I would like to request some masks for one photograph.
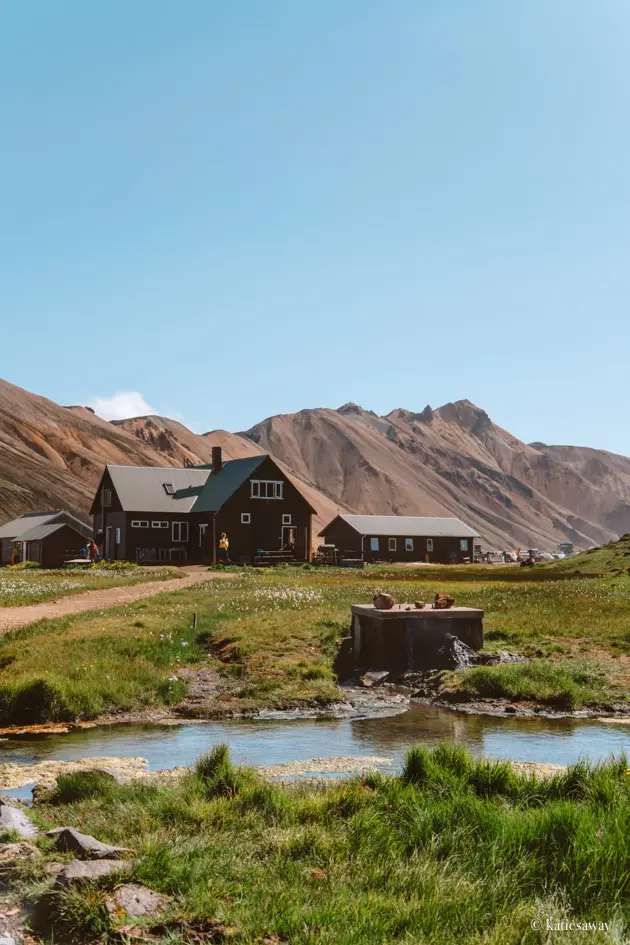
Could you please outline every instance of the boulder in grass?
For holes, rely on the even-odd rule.
[[[12,807],[3,803],[0,807],[0,830],[16,832],[22,839],[27,840],[34,839],[39,833],[38,829],[23,809]]]
[[[101,860],[86,861],[72,860],[58,872],[56,881],[59,886],[68,887],[78,883],[94,881],[118,873],[129,872],[133,865],[131,861]]]
[[[170,902],[167,898],[142,885],[134,883],[129,883],[119,887],[106,901],[106,907],[111,917],[125,917],[138,918],[156,915],[164,910]]]
[[[41,856],[40,852],[36,847],[29,843],[25,842],[16,842],[18,843],[0,844],[0,872],[8,868],[21,861],[38,858]]]
[[[73,828],[67,827],[61,827],[48,832],[47,836],[56,839],[56,845],[59,850],[79,854],[86,858],[93,859],[116,859],[131,851],[127,848],[102,843],[92,836],[83,834]]]

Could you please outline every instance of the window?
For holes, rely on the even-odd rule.
[[[388,547],[389,551],[396,551],[397,545],[396,538],[391,538],[391,536],[388,540]]]
[[[405,538],[405,551],[413,551],[414,549],[414,542],[412,538]]]
[[[460,542],[460,549],[463,551],[468,551],[468,540],[466,539],[461,539]]]
[[[121,540],[121,529],[116,527],[115,532],[115,542],[117,545],[120,544]]]
[[[162,529],[160,528],[166,529],[170,526],[168,521],[152,521],[150,526],[154,529]]]
[[[433,539],[427,539],[427,552],[433,552]]]
[[[285,525],[291,525],[292,523],[291,518],[292,520],[292,518],[291,514],[283,514],[282,517],[282,524]]]
[[[199,525],[199,548],[203,547],[205,541],[208,524],[204,523]]]
[[[108,489],[102,489],[102,504],[104,507],[112,505],[112,490]]]
[[[242,513],[241,516],[241,523],[244,524],[250,524],[251,522],[251,514],[249,513]]]
[[[176,542],[188,542],[188,522],[172,522],[172,540]]]
[[[163,487],[166,493],[167,494],[171,496],[175,495],[175,490],[173,484],[168,482],[164,483],[163,482]]]
[[[145,520],[131,520],[131,528],[149,528],[149,522]]]
[[[251,498],[266,499],[283,499],[283,491],[284,481],[251,480]]]
[[[371,538],[370,539],[370,547],[371,551],[379,551],[379,541],[378,537],[373,537]]]

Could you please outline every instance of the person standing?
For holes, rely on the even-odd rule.
[[[221,535],[219,542],[219,561],[223,563],[227,563],[229,559],[229,541],[226,533],[224,531]]]
[[[20,562],[20,547],[18,544],[14,544],[12,551],[11,558],[11,564],[14,566]]]

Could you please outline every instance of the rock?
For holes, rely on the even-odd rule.
[[[431,661],[433,669],[453,669],[457,670],[467,668],[477,662],[477,654],[457,637],[449,633],[444,636],[444,642],[435,652]]]
[[[0,945],[17,945],[17,940],[11,935],[4,933],[0,933]]]
[[[447,594],[437,592],[435,598],[433,605],[433,609],[449,609],[454,606],[456,600],[452,596]]]
[[[57,885],[67,887],[76,883],[93,881],[108,876],[117,872],[129,872],[133,865],[131,861],[101,860],[86,861],[72,860],[61,869],[57,877]]]
[[[37,858],[41,856],[40,852],[36,847],[29,843],[25,842],[17,842],[19,843],[0,844],[0,870],[1,870],[21,860]]]
[[[61,827],[47,832],[47,837],[56,838],[57,848],[63,851],[77,853],[92,859],[112,859],[119,858],[126,853],[131,852],[128,848],[119,847],[103,843],[90,835],[85,835],[70,827]]]
[[[167,907],[169,900],[156,892],[140,884],[130,883],[119,887],[110,898],[106,899],[106,907],[110,915],[116,915],[122,912],[132,918],[137,918],[154,915],[162,911]]]
[[[414,602],[414,607],[417,609],[424,609],[425,605],[425,601],[418,600]]]
[[[374,596],[373,600],[374,608],[379,609],[387,610],[393,608],[395,604],[395,599],[391,595],[381,592]]]
[[[360,677],[359,680],[360,685],[366,688],[373,688],[382,685],[387,679],[389,675],[389,671],[383,671],[369,670]]]
[[[4,804],[0,806],[0,829],[7,831],[14,831],[21,837],[27,840],[35,838],[39,833],[38,829],[33,823],[30,818],[23,809],[19,809]]]

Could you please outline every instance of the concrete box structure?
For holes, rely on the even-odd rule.
[[[354,664],[375,669],[403,672],[430,668],[427,658],[444,643],[446,634],[452,634],[473,649],[478,650],[483,647],[483,610],[465,607],[455,607],[439,610],[427,605],[421,610],[406,604],[399,604],[388,610],[378,609],[371,605],[352,605],[352,627],[351,632]]]

